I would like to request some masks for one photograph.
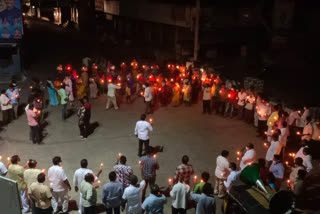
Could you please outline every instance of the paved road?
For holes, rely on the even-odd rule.
[[[98,122],[99,125],[86,141],[80,139],[77,124],[77,117],[73,115],[65,121],[61,121],[61,107],[48,107],[49,114],[47,120],[48,124],[47,128],[48,136],[44,139],[45,145],[33,145],[28,139],[29,130],[26,117],[22,115],[18,120],[12,123],[0,133],[0,152],[3,157],[19,154],[24,164],[29,158],[37,159],[39,167],[48,169],[51,165],[52,156],[58,155],[62,157],[62,164],[71,183],[74,171],[80,167],[80,159],[88,158],[90,168],[97,172],[100,163],[104,162],[104,171],[101,176],[101,183],[106,183],[108,174],[115,162],[119,152],[127,156],[128,165],[132,166],[135,173],[140,176],[137,153],[138,142],[133,133],[135,124],[144,106],[141,98],[132,104],[122,104],[119,111],[105,110],[106,97],[102,96],[92,102],[92,122]],[[183,106],[162,108],[153,114],[154,124],[154,131],[151,137],[151,145],[161,145],[165,147],[164,152],[158,155],[160,166],[157,176],[157,183],[161,186],[167,186],[167,179],[173,175],[175,168],[180,162],[182,155],[188,155],[195,169],[195,173],[199,175],[204,171],[210,172],[212,176],[210,182],[215,183],[213,178],[216,158],[223,149],[229,149],[231,162],[236,160],[235,152],[249,142],[253,142],[257,150],[257,157],[263,157],[266,152],[260,139],[255,138],[255,129],[241,121],[223,118],[215,115],[201,115],[201,105],[197,104],[190,107]],[[78,194],[73,191],[70,194],[72,199],[78,199]],[[169,213],[170,201],[168,201],[165,213]],[[101,189],[98,189],[100,202]]]

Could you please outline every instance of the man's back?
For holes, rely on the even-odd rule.
[[[150,156],[144,156],[142,157],[141,158],[141,163],[143,167],[143,173],[146,178],[150,178],[156,175],[156,169],[160,168],[159,167],[156,159]]]
[[[147,214],[163,214],[163,206],[166,200],[165,196],[164,195],[160,196],[159,197],[152,194],[150,194],[145,200],[142,205],[142,209],[145,210]]]
[[[214,197],[210,197],[203,193],[201,194],[196,194],[192,192],[191,193],[191,199],[195,200],[197,202],[196,213],[197,214],[214,214],[215,212],[215,199]]]
[[[102,193],[102,200],[106,207],[108,208],[112,208],[119,207],[121,203],[121,199],[123,192],[123,185],[119,182],[113,181],[104,185]]]

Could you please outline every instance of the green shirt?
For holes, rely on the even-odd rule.
[[[205,182],[202,182],[198,183],[195,187],[193,192],[197,194],[201,194],[203,190],[203,188],[206,183]],[[210,184],[212,188],[213,188],[212,184]]]
[[[61,104],[64,105],[62,104],[67,104],[66,98],[67,100],[68,96],[65,90],[66,89],[60,88],[62,89],[59,89],[58,93],[61,99]]]
[[[85,207],[90,207],[96,205],[97,197],[97,193],[94,187],[89,183],[85,181],[83,181],[80,186],[80,191],[82,195],[82,206]]]

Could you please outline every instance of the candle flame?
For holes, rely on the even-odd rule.
[[[103,167],[105,165],[102,163],[101,162],[100,167]]]
[[[99,179],[98,181],[99,185],[101,182]]]
[[[153,158],[157,158],[157,155],[155,154],[154,153]]]
[[[120,157],[123,155],[120,153],[117,155]]]
[[[42,169],[41,172],[41,173],[45,173],[46,169]]]
[[[285,162],[287,166],[289,163],[288,161]]]
[[[202,179],[201,178],[200,183],[203,183],[205,181]]]
[[[169,185],[170,184],[172,183],[172,179],[170,177],[168,180]]]
[[[194,179],[197,179],[198,176],[196,175],[195,174]]]

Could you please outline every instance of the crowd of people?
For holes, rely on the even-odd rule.
[[[310,142],[320,142],[320,120],[310,117],[310,111],[306,107],[302,110],[294,108],[288,113],[281,104],[271,104],[268,99],[264,98],[252,88],[245,90],[235,81],[227,80],[224,83],[220,77],[201,69],[197,71],[189,67],[169,64],[162,72],[157,65],[149,66],[145,65],[139,66],[137,61],[132,61],[129,67],[123,62],[118,70],[109,62],[104,70],[96,63],[91,63],[85,58],[80,73],[76,72],[70,64],[64,68],[59,64],[55,81],[48,79],[45,87],[35,78],[30,87],[31,92],[25,109],[31,131],[30,138],[34,143],[40,143],[42,139],[42,130],[41,123],[44,119],[43,109],[45,105],[45,88],[49,95],[49,105],[54,106],[61,105],[62,120],[67,120],[67,108],[77,108],[80,136],[86,140],[90,129],[91,106],[88,99],[94,99],[107,92],[106,110],[110,110],[111,104],[117,111],[124,95],[127,103],[133,103],[133,96],[144,97],[145,113],[136,124],[135,133],[139,140],[138,156],[140,157],[140,167],[142,171],[142,181],[139,185],[137,176],[133,174],[131,167],[126,165],[126,156],[120,156],[113,171],[109,173],[110,182],[104,185],[101,198],[107,213],[120,213],[121,207],[125,208],[127,213],[163,213],[163,205],[168,197],[172,197],[172,213],[186,213],[187,209],[196,207],[196,214],[215,213],[215,196],[224,199],[244,168],[258,161],[262,182],[276,191],[280,190],[285,178],[285,168],[292,170],[286,183],[298,198],[302,199],[304,181],[311,171],[320,167],[313,164]],[[229,162],[229,151],[223,150],[217,158],[214,186],[209,183],[210,173],[203,172],[199,183],[196,176],[192,182],[196,184],[192,192],[190,181],[194,172],[187,155],[182,157],[182,164],[178,166],[174,177],[168,180],[169,188],[163,192],[156,183],[156,172],[159,168],[158,161],[154,156],[157,151],[150,145],[149,133],[153,131],[152,122],[146,120],[147,115],[151,114],[161,106],[171,105],[177,107],[183,103],[187,106],[197,103],[201,98],[203,102],[203,114],[214,112],[218,115],[242,120],[257,127],[257,135],[264,139],[267,150],[265,158],[257,160],[254,145],[249,142],[242,151],[237,151],[237,163]],[[6,166],[0,161],[0,170],[2,177],[8,173],[8,177],[17,181],[24,211],[29,211],[30,207],[36,213],[57,213],[60,202],[64,213],[68,211],[68,192],[72,190],[62,165],[61,157],[53,157],[53,165],[48,171],[49,187],[45,185],[46,174],[35,168],[37,164],[35,160],[29,160],[25,166],[20,166],[20,157],[14,154]],[[96,175],[89,169],[87,160],[82,159],[81,168],[76,171],[73,181],[75,191],[80,191],[79,213],[96,213],[98,179],[102,171],[102,166]],[[19,90],[14,80],[7,90],[2,90],[0,99],[4,126],[18,116]],[[296,145],[298,152],[286,154],[287,141]],[[145,199],[146,187],[150,186],[150,195]]]

